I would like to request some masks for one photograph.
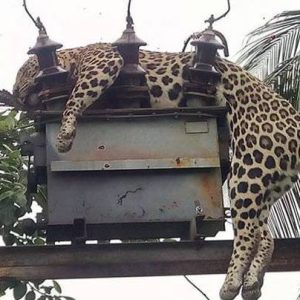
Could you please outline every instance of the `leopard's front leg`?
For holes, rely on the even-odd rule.
[[[69,99],[66,104],[66,107],[63,113],[62,122],[57,138],[57,148],[59,152],[66,152],[71,149],[76,133],[77,118],[82,114],[84,110],[96,101],[113,83],[119,74],[123,64],[123,61],[116,48],[109,45],[96,46],[92,47],[83,51],[79,62],[80,66],[79,68],[78,79]]]

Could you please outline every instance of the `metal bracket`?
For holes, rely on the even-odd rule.
[[[79,218],[81,219],[74,219],[73,228],[73,238],[72,243],[75,244],[85,244],[86,238],[87,240],[87,235],[86,222],[84,218]]]
[[[135,159],[103,161],[51,161],[51,171],[54,172],[86,171],[101,171],[124,170],[140,170],[163,169],[175,169],[198,168],[211,168],[220,167],[220,162],[219,157],[199,158],[184,158],[176,157],[178,158],[162,159]]]

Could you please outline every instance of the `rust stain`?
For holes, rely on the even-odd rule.
[[[181,168],[187,167],[194,166],[192,165],[196,164],[195,159],[191,158],[183,158],[177,157],[174,161],[174,162],[173,166],[178,168],[183,167]]]
[[[171,202],[173,203],[169,203],[161,206],[159,209],[160,212],[163,213],[170,210],[180,209],[180,208],[177,202],[175,201]]]
[[[218,192],[220,188],[217,184],[221,184],[221,181],[217,179],[218,173],[214,170],[208,170],[202,175],[205,175],[200,177],[200,182],[201,192],[206,203],[203,203],[205,218],[213,218],[217,217],[219,213],[218,213],[223,204],[222,203],[222,197]]]

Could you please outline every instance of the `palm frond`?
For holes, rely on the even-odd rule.
[[[237,62],[249,70],[262,79],[272,73],[276,68],[279,65],[283,62],[297,55],[300,50],[300,10],[296,10],[294,11],[286,11],[277,15],[264,25],[249,33],[245,45],[240,52]]]
[[[269,74],[265,76],[264,80],[267,84],[271,85],[273,89],[286,99],[288,99],[294,107],[298,110],[300,109],[300,54],[286,60],[279,65]]]
[[[270,216],[269,221],[269,227],[273,237],[278,238],[300,238],[300,197],[299,199],[300,192],[300,181],[298,181],[290,192],[283,196],[278,202],[273,205]]]

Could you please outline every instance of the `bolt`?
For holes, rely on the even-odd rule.
[[[231,210],[229,209],[225,209],[225,213],[224,211],[225,215],[226,218],[231,218]]]
[[[203,210],[200,206],[196,206],[195,211],[196,209],[196,214],[198,215],[202,215],[203,214]]]

